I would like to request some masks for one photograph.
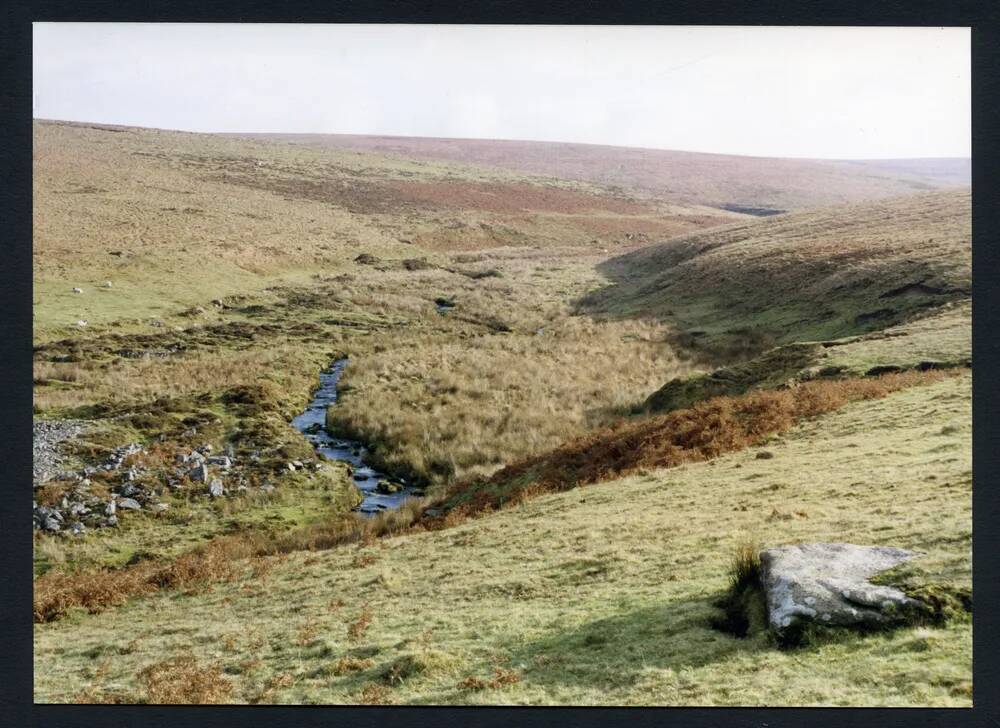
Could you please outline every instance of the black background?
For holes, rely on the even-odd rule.
[[[971,725],[1000,727],[998,597],[998,496],[996,491],[1000,430],[991,416],[1000,416],[997,394],[1000,336],[1000,302],[997,297],[999,232],[997,209],[997,161],[1000,145],[999,2],[813,2],[806,0],[671,2],[506,2],[501,0],[417,2],[238,2],[231,0],[187,0],[183,2],[6,2],[0,36],[0,307],[0,469],[0,565],[3,577],[0,620],[5,635],[0,647],[0,726],[254,726],[265,725],[316,726],[334,723],[354,728],[448,724],[493,726],[592,725],[650,726],[674,723],[686,726],[910,726]],[[28,517],[31,494],[32,339],[31,256],[31,23],[37,21],[169,22],[338,22],[568,24],[971,26],[973,79],[974,467],[974,709],[472,708],[205,706],[36,706],[32,705],[31,524]]]

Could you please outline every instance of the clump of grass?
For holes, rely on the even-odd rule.
[[[361,704],[370,705],[384,705],[390,703],[391,693],[389,688],[385,685],[377,683],[369,683],[364,686],[359,695],[359,700]]]
[[[448,669],[456,664],[456,660],[452,655],[436,650],[425,649],[421,651],[404,655],[391,662],[380,674],[380,679],[385,683],[392,686],[398,686],[408,679],[419,674],[430,673]]]
[[[737,545],[731,562],[730,587],[735,590],[742,590],[749,586],[760,583],[761,577],[761,551],[762,547],[760,541],[744,541]]]
[[[735,548],[730,565],[729,584],[728,591],[715,603],[723,612],[723,616],[711,621],[713,628],[741,638],[756,634],[767,628],[767,614],[762,582],[761,562],[760,555],[763,546],[757,540],[747,540],[739,543]]]
[[[508,685],[516,684],[522,680],[521,673],[513,669],[495,667],[493,677],[486,679],[475,676],[470,676],[461,681],[458,686],[460,689],[474,691],[489,689],[496,689]]]
[[[360,615],[354,620],[349,622],[347,626],[347,636],[352,641],[358,641],[362,638],[369,628],[373,620],[373,612],[370,606],[365,605]]]
[[[374,661],[370,658],[361,658],[347,655],[341,658],[331,667],[331,673],[336,676],[341,676],[352,673],[361,672],[370,668],[374,665]]]
[[[223,677],[220,665],[216,663],[205,665],[201,663],[191,654],[184,654],[179,656],[151,664],[141,670],[138,676],[146,691],[145,702],[155,704],[215,704],[229,702],[233,689],[232,683]]]

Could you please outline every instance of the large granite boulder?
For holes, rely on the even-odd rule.
[[[769,626],[779,637],[800,631],[810,623],[826,626],[850,626],[859,627],[887,625],[897,621],[911,608],[920,606],[899,589],[871,583],[869,579],[875,575],[917,557],[922,554],[892,547],[864,546],[842,543],[807,543],[769,549],[761,552],[761,579],[766,601]]]

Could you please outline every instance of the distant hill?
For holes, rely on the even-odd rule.
[[[378,152],[428,159],[455,161],[578,180],[643,192],[673,203],[705,205],[745,213],[765,215],[784,211],[897,196],[943,187],[968,184],[970,163],[968,159],[843,161],[754,157],[582,144],[544,142],[323,134],[258,134],[237,136],[287,141],[302,145]]]

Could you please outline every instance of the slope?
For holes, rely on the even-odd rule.
[[[971,379],[968,375],[902,391],[882,400],[859,403],[801,425],[766,446],[773,457],[759,460],[753,450],[550,495],[450,529],[270,560],[256,567],[266,578],[246,577],[193,596],[167,591],[102,615],[83,615],[35,628],[36,701],[151,699],[143,674],[178,680],[170,665],[191,665],[190,681],[225,681],[220,700],[277,703],[486,703],[495,704],[967,706],[971,704],[971,622],[845,639],[789,652],[776,650],[761,638],[740,639],[712,630],[713,601],[726,587],[726,565],[739,540],[757,535],[768,545],[813,540],[884,544],[922,550],[914,577],[929,582],[968,586],[971,576]]]
[[[677,328],[681,341],[694,350],[717,359],[743,359],[776,344],[833,339],[885,329],[932,311],[946,303],[968,299],[971,294],[971,224],[969,191],[956,190],[801,212],[727,226],[691,236],[683,236],[610,259],[598,267],[612,282],[582,299],[580,310],[597,316],[665,319]]]
[[[549,142],[319,134],[257,134],[250,138],[279,139],[310,147],[346,149],[387,153],[404,157],[452,161],[583,181],[641,192],[676,203],[706,205],[718,208],[765,215],[791,210],[910,194],[943,186],[969,184],[968,176],[961,169],[966,160],[888,160],[876,163],[754,157],[596,145]]]
[[[669,204],[593,184],[446,162],[431,162],[327,148],[306,148],[285,143],[136,128],[39,121],[34,123],[34,302],[36,338],[56,327],[74,326],[77,320],[108,322],[123,317],[156,316],[233,294],[258,291],[277,281],[306,281],[316,271],[331,272],[347,270],[358,255],[405,258],[487,248],[547,248],[571,246],[594,252],[687,232],[738,219],[739,215],[694,205]],[[88,295],[110,280],[115,291]]]

